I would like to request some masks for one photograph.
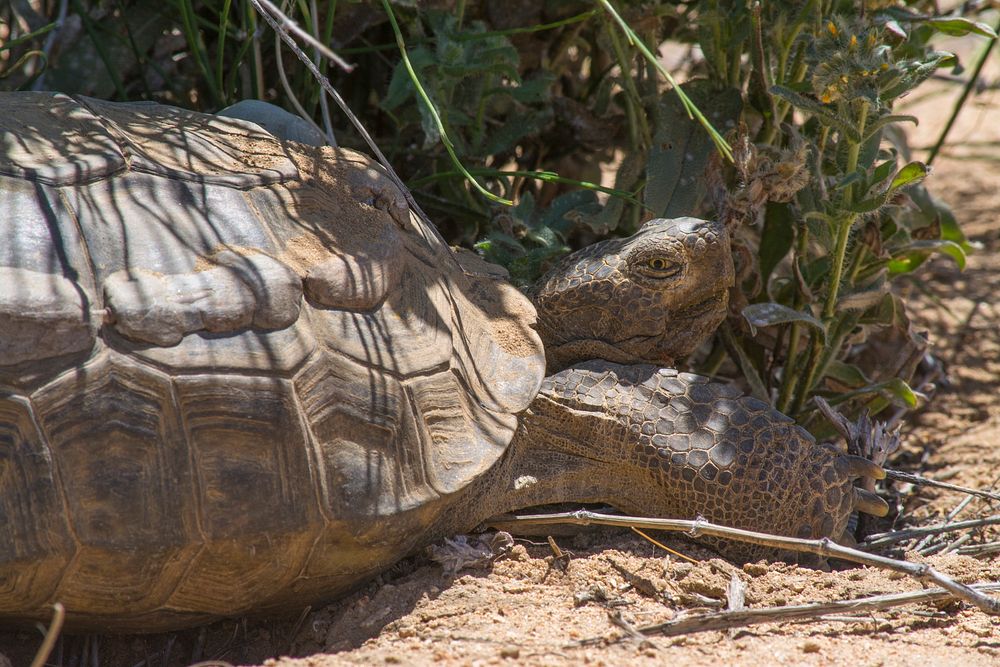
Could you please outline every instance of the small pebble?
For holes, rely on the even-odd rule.
[[[520,651],[519,647],[515,646],[508,646],[500,649],[500,655],[502,658],[513,659],[518,659],[520,655]]]

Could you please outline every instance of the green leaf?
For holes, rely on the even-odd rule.
[[[577,190],[558,196],[545,210],[538,224],[556,231],[565,235],[574,229],[585,217],[599,214],[601,207],[595,192],[588,190]]]
[[[990,26],[984,23],[970,20],[962,17],[934,17],[926,20],[926,24],[931,26],[941,33],[953,36],[963,36],[971,33],[991,38],[996,38],[997,34]]]
[[[895,190],[902,187],[917,183],[925,178],[930,172],[930,168],[924,163],[918,161],[914,161],[907,164],[897,172],[890,185],[890,190]]]
[[[862,138],[856,127],[851,123],[844,120],[837,116],[833,109],[817,101],[800,94],[787,87],[776,85],[771,88],[772,94],[784,99],[794,106],[814,114],[821,123],[834,127],[852,142],[860,143]]]
[[[781,304],[770,302],[749,304],[742,310],[742,314],[749,324],[752,332],[756,336],[757,327],[765,327],[796,322],[805,324],[822,333],[825,339],[826,331],[822,322],[808,313],[800,312]]]
[[[834,185],[833,190],[841,190],[854,183],[861,182],[864,178],[863,172],[859,169],[848,174]]]
[[[838,360],[832,360],[828,366],[826,372],[826,376],[830,377],[852,388],[862,387],[870,384],[870,381],[858,366]]]
[[[661,97],[656,111],[655,132],[646,165],[646,185],[643,195],[644,204],[651,210],[654,216],[670,218],[696,214],[696,207],[705,194],[704,172],[714,145],[697,120],[690,119],[682,103],[673,92],[667,91]],[[706,80],[696,80],[684,84],[683,89],[698,107],[706,110],[711,123],[724,131],[734,126],[742,109],[742,100],[739,90],[731,88],[716,89]]]
[[[888,284],[883,281],[870,288],[856,291],[848,294],[844,294],[837,302],[837,306],[838,310],[866,310],[877,305],[882,301],[888,290]]]
[[[415,89],[404,64],[400,61],[394,69],[386,93],[380,104],[384,110],[391,111],[400,106],[415,94]],[[434,63],[434,56],[429,50],[423,47],[418,47],[409,52],[410,61],[418,75],[422,75],[423,71]]]
[[[897,307],[896,300],[893,294],[889,293],[883,295],[880,301],[865,312],[859,322],[865,324],[889,325],[896,319]]]
[[[766,206],[763,226],[759,248],[759,264],[762,284],[766,286],[769,278],[775,268],[788,253],[794,243],[794,219],[790,205],[786,203],[768,202]]]
[[[505,151],[515,146],[519,141],[525,137],[540,133],[552,119],[551,109],[545,108],[538,112],[530,112],[522,114],[516,121],[512,119],[492,131],[485,132],[486,143],[478,152],[485,155],[494,155]]]
[[[505,86],[497,92],[509,93],[515,100],[525,104],[548,102],[551,97],[551,88],[557,78],[553,72],[543,71],[534,74],[519,85],[513,85]]]
[[[850,204],[845,207],[849,211],[860,214],[869,213],[878,209],[885,205],[888,201],[891,194],[891,189],[887,191],[870,198],[854,203]]]
[[[880,184],[884,181],[889,178],[896,166],[896,162],[894,159],[885,161],[873,170],[871,175],[869,187],[875,186]]]
[[[887,114],[873,121],[866,127],[865,138],[869,138],[876,132],[893,123],[911,122],[915,125],[919,125],[919,120],[916,116],[908,115]]]
[[[888,266],[891,275],[895,275],[912,272],[924,262],[932,252],[940,252],[952,258],[960,270],[965,270],[967,255],[960,245],[952,241],[944,240],[918,240],[910,243],[900,252],[893,257]]]
[[[766,387],[757,369],[754,365],[750,357],[733,334],[728,324],[724,323],[719,331],[730,355],[735,354],[735,360],[739,366],[750,388],[751,395],[767,403],[772,403]]]
[[[967,254],[978,248],[978,244],[974,244],[966,238],[949,206],[941,200],[931,195],[925,186],[921,185],[909,189],[908,195],[918,208],[922,218],[926,225],[935,224],[940,224],[940,239],[956,242]]]
[[[856,213],[868,213],[876,210],[887,204],[891,197],[900,188],[916,184],[925,178],[930,172],[930,167],[923,163],[915,161],[907,164],[897,172],[890,184],[884,191],[864,200],[850,204],[845,208]],[[882,165],[879,169],[886,166]]]
[[[890,101],[908,92],[928,78],[939,68],[948,66],[958,61],[953,53],[933,51],[926,55],[927,60],[919,61],[905,61],[896,64],[903,71],[893,83],[884,85],[880,93],[880,99],[884,101]]]
[[[888,392],[891,396],[901,401],[904,406],[912,409],[917,407],[919,403],[917,396],[907,382],[899,378],[895,378],[891,380],[880,384],[880,388]]]

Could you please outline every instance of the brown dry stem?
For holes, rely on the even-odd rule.
[[[766,623],[817,620],[829,614],[868,612],[911,604],[936,602],[954,597],[953,592],[938,588],[822,603],[716,612],[691,616],[656,624],[634,628],[645,635],[654,634],[668,637],[710,631],[718,631]],[[978,593],[1000,591],[1000,583],[977,583],[968,587]],[[583,645],[602,643],[606,639],[596,637],[582,640],[578,644]],[[864,618],[852,619],[838,616],[838,620],[864,621]]]
[[[903,573],[925,582],[932,582],[947,591],[953,596],[971,604],[987,614],[1000,616],[1000,601],[982,593],[945,575],[929,565],[912,563],[869,553],[837,544],[827,538],[812,540],[774,535],[717,525],[701,519],[693,520],[663,519],[603,514],[584,510],[573,512],[530,515],[514,515],[501,519],[508,524],[537,525],[566,524],[579,525],[604,525],[630,528],[634,526],[651,529],[688,533],[690,537],[709,536],[740,541],[785,550],[831,557]]]
[[[861,545],[865,550],[894,544],[921,537],[930,536],[970,529],[1000,524],[1000,515],[993,515],[985,518],[957,522],[937,524],[932,526],[906,529],[872,535]]]
[[[935,480],[907,472],[888,469],[884,469],[886,474],[886,478],[898,481],[911,483],[916,485],[929,486],[951,490],[983,498],[1000,501],[1000,494],[982,490],[952,484]]]
[[[46,663],[60,634],[65,617],[65,611],[64,606],[60,603],[53,604],[53,616],[52,621],[45,635],[44,639],[35,656],[30,667],[43,667]]]

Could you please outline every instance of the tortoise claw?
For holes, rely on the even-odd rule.
[[[843,455],[842,459],[846,462],[848,475],[853,479],[865,477],[880,480],[886,478],[886,473],[882,467],[868,459],[860,456],[852,455]]]
[[[883,517],[887,515],[889,511],[889,506],[883,499],[874,493],[861,488],[854,487],[854,510],[865,513],[878,517]]]

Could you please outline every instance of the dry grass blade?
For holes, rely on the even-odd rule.
[[[354,70],[354,66],[348,63],[306,31],[299,27],[297,23],[287,16],[276,6],[268,0],[251,0],[255,7],[265,18],[270,18],[269,23],[273,25],[272,21],[280,24],[281,31],[294,33],[299,38],[317,50],[323,56],[348,73]]]
[[[60,634],[65,617],[65,609],[62,604],[57,602],[53,606],[53,619],[46,633],[43,641],[31,663],[31,667],[44,667]]]
[[[927,564],[916,564],[901,560],[884,557],[836,544],[829,539],[811,540],[781,536],[733,528],[710,523],[701,519],[695,520],[664,519],[610,515],[582,510],[573,512],[551,514],[506,516],[501,519],[506,524],[539,525],[563,524],[584,525],[606,525],[630,528],[634,526],[651,529],[684,532],[693,537],[710,536],[750,543],[768,547],[835,558],[903,573],[925,582],[932,582],[946,590],[955,597],[968,602],[987,614],[1000,616],[1000,600],[985,595],[947,576]]]
[[[911,483],[916,485],[931,486],[956,491],[974,496],[1000,501],[1000,494],[982,490],[952,484],[931,479],[907,472],[885,469],[887,479]]]
[[[911,604],[940,601],[953,597],[952,592],[939,588],[911,592],[890,594],[857,599],[789,606],[714,612],[635,628],[645,635],[676,636],[708,631],[718,631],[766,623],[796,621],[823,620],[825,615],[876,611]],[[1000,583],[977,583],[969,587],[979,593],[1000,591]],[[604,642],[603,638],[589,638],[578,642],[582,645]],[[865,622],[865,618],[848,619],[841,616],[837,620]]]
[[[263,0],[250,0],[256,10],[277,33],[289,48],[304,65],[319,84],[334,100],[372,151],[378,161],[385,169],[389,177],[404,195],[410,207],[429,227],[432,232],[442,244],[447,244],[437,228],[419,206],[410,192],[380,149],[374,139],[327,78],[297,44],[281,23],[260,4]]]
[[[921,537],[929,536],[992,525],[1000,525],[1000,515],[995,515],[984,518],[951,523],[947,523],[924,527],[907,529],[885,533],[876,534],[869,537],[862,545],[866,549],[881,547]]]

